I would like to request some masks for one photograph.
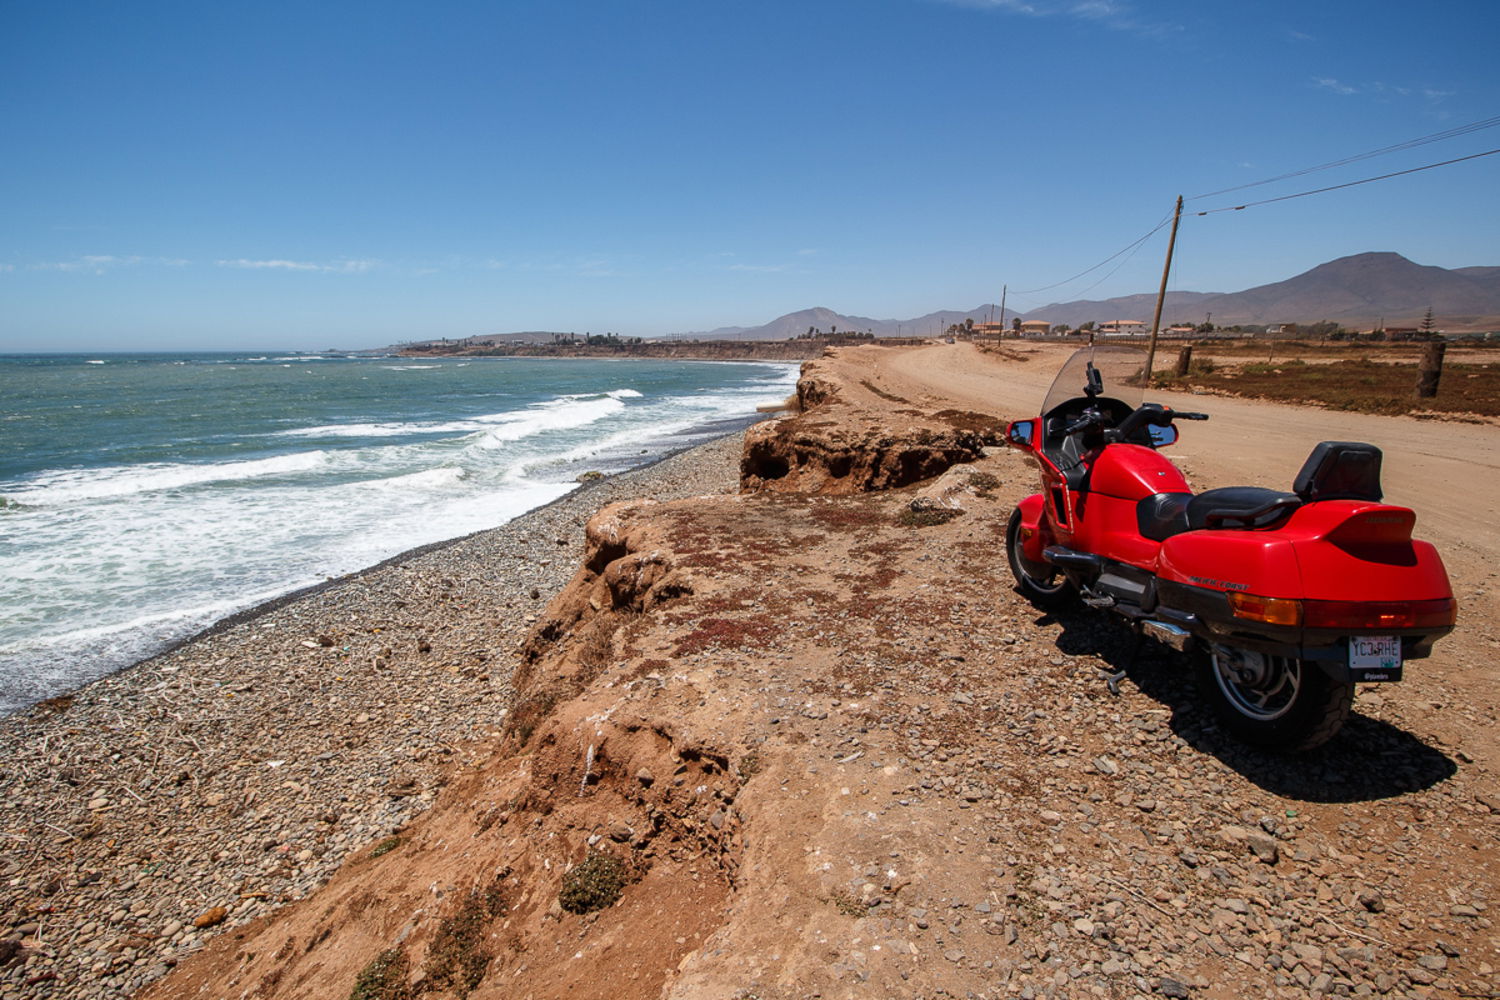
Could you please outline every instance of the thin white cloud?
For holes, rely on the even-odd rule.
[[[1359,93],[1359,89],[1333,78],[1319,77],[1313,79],[1314,85],[1341,95],[1353,95]]]
[[[727,269],[731,271],[754,273],[776,273],[788,270],[787,265],[763,265],[731,264]]]
[[[1420,99],[1431,105],[1438,104],[1456,95],[1456,91],[1443,90],[1432,86],[1415,87],[1376,81],[1353,84],[1331,77],[1313,77],[1312,82],[1315,86],[1341,96],[1363,95],[1377,100],[1389,102],[1394,99]]]
[[[1138,18],[1132,6],[1119,0],[936,0],[946,4],[1037,18],[1064,17],[1095,23],[1113,30],[1124,31],[1147,35],[1163,35],[1181,31],[1180,26],[1167,23],[1148,23]]]
[[[817,255],[820,251],[815,248],[805,248],[797,250],[796,252],[798,256],[810,256]]]
[[[189,265],[190,261],[178,258],[147,257],[138,255],[90,254],[66,260],[45,262],[30,265],[30,270],[59,271],[69,273],[85,273],[102,274],[108,271],[124,267],[147,266],[170,266],[177,267]]]
[[[216,264],[221,267],[257,270],[280,270],[302,272],[316,272],[349,274],[366,272],[377,266],[380,262],[373,260],[340,260],[329,262],[313,262],[284,259],[239,259],[217,259]]]
[[[1311,42],[1316,41],[1315,36],[1293,29],[1288,28],[1285,33],[1289,39],[1296,42]]]

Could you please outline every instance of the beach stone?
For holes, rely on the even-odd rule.
[[[392,776],[385,787],[385,791],[390,796],[400,798],[419,794],[422,789],[416,777],[408,773],[399,772]]]
[[[227,908],[222,906],[216,906],[204,912],[194,919],[193,924],[195,928],[201,929],[215,926],[225,920],[229,914]]]

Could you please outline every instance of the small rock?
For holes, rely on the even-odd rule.
[[[389,780],[385,790],[387,794],[393,797],[405,797],[419,794],[421,790],[420,784],[414,776],[404,773],[398,773]]]
[[[1189,986],[1181,982],[1164,976],[1157,984],[1156,991],[1163,996],[1180,1000],[1187,1000],[1190,996]]]
[[[1246,844],[1254,855],[1263,862],[1269,865],[1275,865],[1279,859],[1279,847],[1275,839],[1264,834],[1252,833],[1246,839]]]
[[[1357,899],[1358,904],[1368,911],[1374,913],[1379,913],[1385,911],[1385,903],[1382,894],[1376,890],[1368,890],[1360,893]]]
[[[193,927],[200,929],[211,927],[223,922],[228,917],[228,909],[222,906],[210,908],[193,920]]]

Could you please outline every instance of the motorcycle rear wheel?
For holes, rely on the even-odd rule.
[[[1353,682],[1334,678],[1310,660],[1259,653],[1213,644],[1202,653],[1203,686],[1227,729],[1240,740],[1259,747],[1288,752],[1308,751],[1324,744],[1336,735],[1351,711],[1354,689]]]
[[[1006,549],[1009,566],[1021,592],[1031,603],[1045,610],[1059,610],[1076,604],[1078,599],[1077,588],[1058,568],[1049,563],[1035,563],[1026,556],[1020,535],[1022,523],[1021,511],[1018,507],[1011,515],[1006,532]]]

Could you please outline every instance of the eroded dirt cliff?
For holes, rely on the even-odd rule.
[[[744,489],[828,495],[838,495],[898,488],[935,477],[954,465],[978,459],[985,446],[1000,444],[1005,425],[993,416],[953,409],[930,410],[883,388],[871,379],[841,378],[837,350],[824,358],[806,363],[797,387],[797,412],[749,429],[740,476]]]

